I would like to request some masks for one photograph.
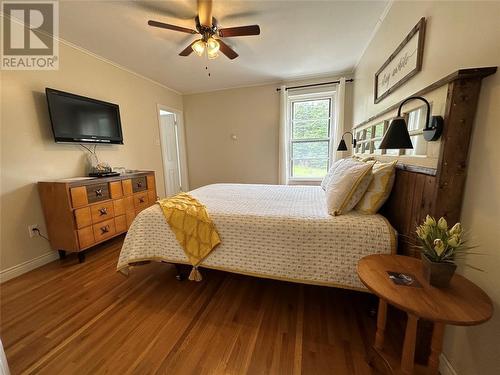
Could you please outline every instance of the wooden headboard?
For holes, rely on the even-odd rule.
[[[459,222],[466,178],[469,147],[481,84],[483,78],[496,72],[497,67],[462,69],[453,73],[415,93],[411,96],[422,96],[447,84],[447,94],[444,115],[444,125],[436,168],[421,167],[407,164],[397,164],[395,184],[388,200],[380,211],[391,223],[398,232],[398,253],[415,256],[420,256],[413,245],[416,241],[415,229],[423,220],[427,214],[437,217],[443,216],[451,223]],[[398,103],[354,127],[359,127],[397,109]]]

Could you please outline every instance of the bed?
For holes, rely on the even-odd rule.
[[[366,290],[357,277],[356,268],[358,260],[367,255],[381,253],[394,253],[396,249],[395,231],[382,215],[365,215],[352,211],[348,214],[334,217],[328,214],[325,201],[325,192],[318,186],[257,185],[253,184],[213,184],[193,190],[189,193],[205,205],[218,230],[222,243],[202,262],[202,267],[255,276],[318,285],[325,285],[360,290]],[[166,222],[160,207],[154,205],[139,214],[128,231],[119,258],[117,269],[125,273],[135,264],[149,260],[187,264],[187,257]]]

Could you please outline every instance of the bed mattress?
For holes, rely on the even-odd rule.
[[[386,219],[380,215],[365,215],[353,211],[345,215],[332,217],[327,211],[325,192],[318,186],[253,185],[249,184],[213,184],[193,190],[189,193],[205,205],[221,237],[221,244],[201,263],[203,267],[256,276],[305,283],[357,289],[365,289],[357,277],[356,268],[358,260],[369,254],[387,254],[395,251],[395,232]],[[155,204],[138,215],[132,224],[125,239],[116,269],[124,271],[133,263],[148,260],[164,261],[175,263],[187,263],[187,258],[168,225],[159,206]]]

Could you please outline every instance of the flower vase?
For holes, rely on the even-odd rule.
[[[435,262],[431,260],[426,256],[423,253],[421,257],[422,258],[423,274],[425,279],[433,286],[440,288],[444,288],[448,286],[456,270],[457,266],[456,264],[449,262]]]

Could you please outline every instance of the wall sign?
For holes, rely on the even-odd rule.
[[[393,92],[421,70],[422,63],[425,32],[425,18],[421,18],[420,20],[397,48],[375,74],[374,97],[374,102],[377,103]]]

